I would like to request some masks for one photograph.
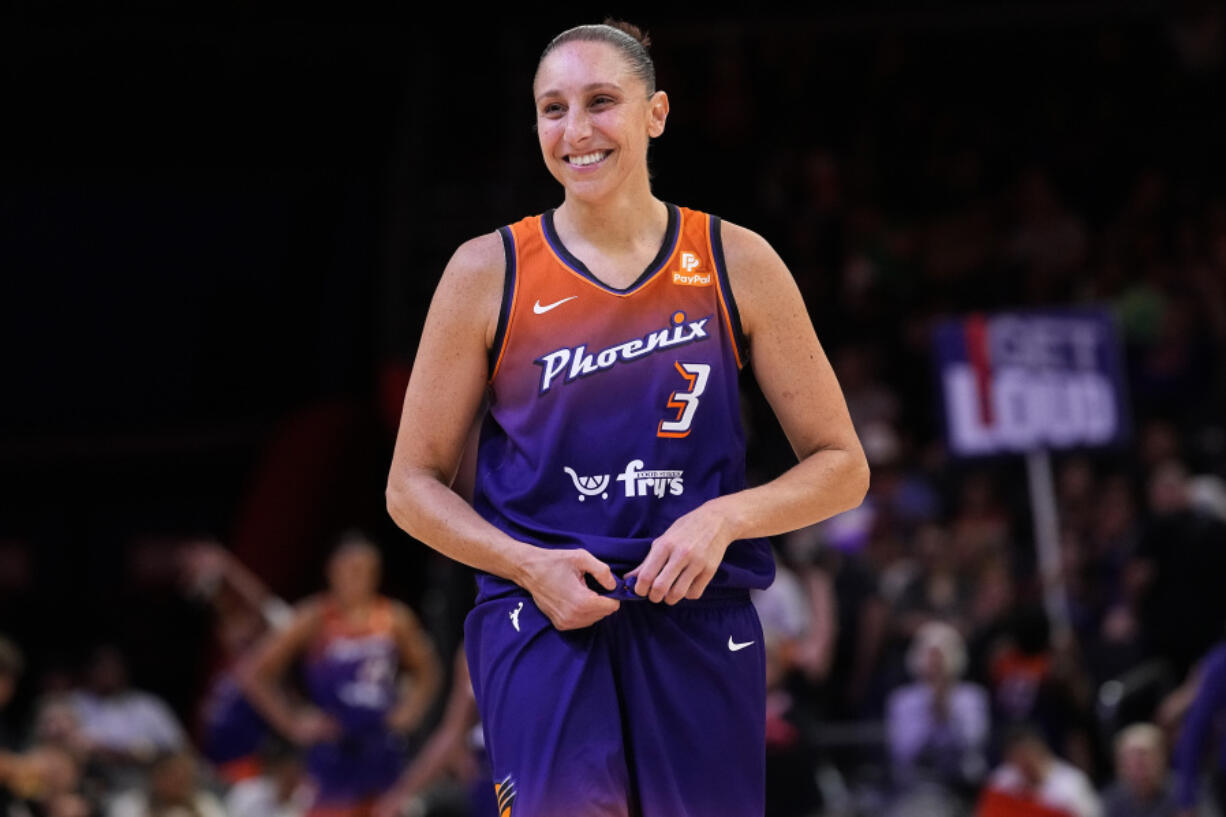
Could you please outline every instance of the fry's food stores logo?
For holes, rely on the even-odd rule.
[[[624,485],[625,498],[654,496],[659,499],[666,495],[679,496],[684,491],[682,470],[644,470],[644,462],[639,458],[628,463],[624,471],[615,478]],[[564,467],[564,471],[571,479],[578,494],[578,501],[583,502],[589,497],[599,496],[603,499],[607,499],[611,478],[610,474],[584,476],[580,475],[570,467]]]

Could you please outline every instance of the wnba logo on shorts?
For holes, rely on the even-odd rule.
[[[712,277],[710,273],[703,274],[696,271],[701,262],[693,252],[681,252],[681,270],[673,272],[672,280],[674,284],[690,286],[710,286],[712,282]]]

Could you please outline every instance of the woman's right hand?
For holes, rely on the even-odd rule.
[[[340,725],[333,717],[314,707],[308,707],[297,712],[287,736],[298,746],[305,747],[339,738],[342,730]]]
[[[520,584],[531,594],[536,605],[550,620],[558,631],[588,627],[619,609],[620,601],[593,592],[586,583],[585,575],[590,575],[602,586],[611,591],[617,588],[617,581],[610,567],[584,549],[557,550],[540,548],[522,565]]]

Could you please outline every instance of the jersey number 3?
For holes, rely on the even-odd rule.
[[[657,436],[679,438],[687,436],[690,432],[693,419],[699,404],[699,399],[705,390],[711,369],[710,364],[676,362],[675,366],[682,377],[689,381],[687,390],[673,392],[667,404],[668,408],[678,410],[675,419],[660,420],[658,428]]]

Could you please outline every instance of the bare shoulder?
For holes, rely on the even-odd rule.
[[[506,262],[502,239],[499,233],[495,231],[472,238],[461,244],[453,254],[444,272],[444,276],[471,282],[496,277],[500,285]]]
[[[321,596],[315,595],[298,602],[293,609],[293,616],[285,627],[270,631],[265,640],[264,653],[266,657],[278,654],[288,655],[304,646],[318,633],[323,619],[324,603]]]
[[[751,274],[764,264],[778,263],[782,267],[782,261],[768,241],[755,231],[726,220],[721,220],[721,237],[730,276],[735,265],[738,273],[747,272]]]
[[[452,317],[484,328],[487,345],[492,341],[502,298],[507,259],[499,232],[492,232],[467,240],[457,248],[445,268],[437,288],[431,309],[450,313]]]
[[[721,221],[721,235],[729,284],[741,315],[743,332],[752,338],[761,316],[771,314],[777,315],[780,309],[796,310],[798,305],[803,312],[803,303],[792,275],[781,258],[768,241],[755,231],[727,221]]]
[[[396,626],[404,630],[414,632],[419,629],[419,621],[416,615],[408,605],[398,600],[393,599],[389,599],[393,620]]]

